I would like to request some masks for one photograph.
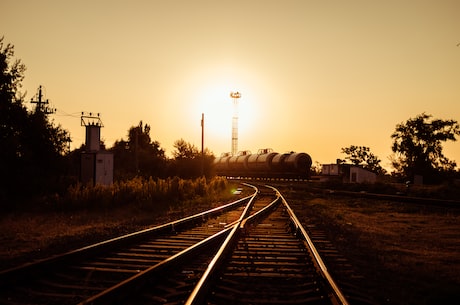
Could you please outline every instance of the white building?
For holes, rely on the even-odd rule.
[[[370,171],[354,165],[348,164],[341,164],[338,163],[334,164],[322,164],[322,172],[320,177],[320,181],[338,180],[347,183],[375,183],[377,179],[377,175]]]
[[[349,178],[349,182],[352,183],[375,183],[377,179],[377,175],[376,174],[372,172],[357,166],[351,166],[350,169]]]

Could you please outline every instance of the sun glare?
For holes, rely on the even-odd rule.
[[[194,118],[200,117],[203,112],[205,119],[205,145],[218,155],[225,152],[230,152],[232,148],[232,127],[234,111],[233,104],[233,100],[230,95],[231,92],[240,92],[241,96],[238,100],[238,150],[254,149],[247,147],[254,132],[253,128],[259,124],[258,119],[263,116],[259,111],[264,92],[263,87],[261,83],[263,79],[247,67],[239,68],[241,63],[234,63],[230,62],[222,63],[217,62],[203,67],[184,77],[189,98],[192,102],[188,106]]]
[[[237,110],[238,120],[238,132],[241,133],[246,132],[249,127],[251,121],[253,121],[254,117],[251,110],[251,102],[240,88],[232,88],[227,85],[215,85],[209,87],[199,95],[199,108],[205,116],[206,131],[209,136],[221,139],[228,139],[230,147],[230,142],[232,131],[232,121],[234,114],[233,100],[230,96],[230,93],[236,91],[241,92],[241,98],[238,99],[238,106]]]

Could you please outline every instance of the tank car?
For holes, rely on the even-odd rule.
[[[247,160],[251,154],[250,151],[243,151],[234,156],[233,156],[228,153],[224,154],[218,158],[214,161],[214,165],[216,174],[220,176],[244,176],[247,171]]]
[[[309,176],[310,170],[312,164],[312,160],[310,156],[308,154],[304,153],[297,153],[291,152],[283,161],[283,167],[285,168],[285,172],[290,173],[294,176],[296,175],[305,176]]]
[[[278,154],[269,149],[261,149],[257,154],[253,154],[248,157],[247,162],[247,170],[248,174],[255,177],[259,176],[268,175],[273,172],[272,161],[273,157]]]
[[[289,153],[279,154],[279,153],[275,155],[272,160],[272,168],[277,172],[283,172],[285,169],[284,165],[285,159],[291,154]]]
[[[215,169],[216,174],[222,176],[244,177],[279,178],[302,178],[304,179],[309,177],[310,169],[312,162],[311,157],[305,153],[297,153],[293,152],[281,154],[275,152],[271,149],[260,149],[257,154],[252,154],[248,151],[242,152],[235,156],[231,156],[227,153],[214,161]]]
[[[214,167],[216,174],[220,176],[222,175],[226,175],[226,172],[227,174],[229,170],[228,165],[229,160],[231,157],[232,156],[228,153],[224,153],[218,158],[214,160]]]

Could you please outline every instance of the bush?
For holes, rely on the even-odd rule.
[[[164,179],[136,177],[129,180],[115,182],[112,186],[95,185],[97,186],[84,185],[79,183],[69,187],[67,193],[63,196],[57,196],[53,197],[52,202],[56,207],[63,209],[96,208],[107,208],[126,205],[133,204],[146,208],[168,208],[179,202],[186,201],[208,201],[215,200],[223,195],[226,190],[229,189],[228,183],[225,178],[217,177],[208,180],[204,177],[191,180],[187,180],[176,177]]]

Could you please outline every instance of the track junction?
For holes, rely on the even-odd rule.
[[[349,304],[349,300],[353,300],[352,304],[363,304],[361,297],[348,288],[343,293],[332,277],[312,240],[322,241],[318,236],[312,238],[300,222],[280,192],[273,187],[245,185],[254,190],[253,194],[224,206],[149,229],[137,232],[46,259],[1,272],[0,304],[236,304]]]

